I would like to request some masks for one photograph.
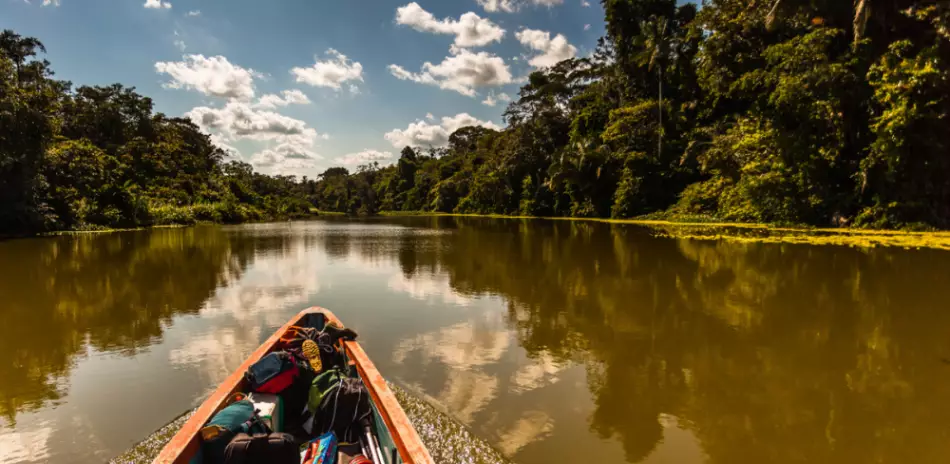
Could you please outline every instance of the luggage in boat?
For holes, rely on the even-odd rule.
[[[263,393],[252,393],[247,397],[253,404],[261,421],[273,432],[284,432],[284,402],[279,395]]]
[[[226,447],[224,455],[224,464],[298,464],[300,459],[299,450],[292,435],[283,433],[257,434],[251,435],[240,433],[234,437]]]
[[[231,439],[240,433],[253,434],[270,432],[255,412],[254,404],[242,394],[236,394],[229,399],[234,400],[216,414],[212,418],[200,431],[202,442],[202,449],[206,463],[220,464],[224,462],[225,450]]]
[[[299,369],[293,356],[286,352],[281,351],[268,354],[249,367],[245,376],[253,392],[278,394],[289,387],[299,374]]]
[[[344,377],[343,373],[337,369],[329,369],[317,375],[313,380],[309,392],[307,406],[310,413],[315,415],[318,413],[320,404],[324,396],[332,393]]]
[[[224,452],[233,437],[245,432],[250,436],[269,432],[261,419],[254,417],[252,401],[246,401],[246,393],[253,390],[251,379],[258,380],[256,365],[273,352],[292,351],[282,341],[295,335],[294,327],[313,329],[312,333],[326,332],[331,341],[320,344],[332,346],[336,361],[324,365],[321,358],[321,368],[337,367],[334,380],[332,402],[328,391],[320,390],[320,401],[314,407],[320,417],[325,417],[329,424],[317,420],[315,435],[332,428],[338,432],[337,454],[333,457],[341,464],[367,457],[375,464],[433,464],[433,460],[384,380],[359,344],[354,341],[339,342],[343,338],[353,337],[330,311],[320,308],[310,308],[296,315],[269,338],[230,376],[202,404],[163,448],[152,464],[195,464],[203,461],[224,464]],[[296,359],[298,377],[278,395],[283,406],[283,433],[302,434],[302,422],[310,415],[307,405],[316,373],[310,363],[302,359]],[[231,449],[232,459],[239,457],[237,446],[243,444],[243,436]],[[297,449],[294,463],[300,462],[302,450]],[[295,388],[300,388],[300,394],[291,394]],[[277,462],[270,455],[267,462]],[[248,444],[248,450],[254,450],[254,445]],[[306,411],[307,416],[301,416],[300,411]],[[291,401],[298,401],[294,408]]]
[[[308,444],[302,460],[300,464],[335,464],[337,455],[337,449],[338,443],[336,437],[332,432],[328,432],[313,440]]]
[[[361,379],[347,376],[335,369],[323,373],[314,380],[308,405],[314,415],[312,427],[312,433],[317,434],[333,432],[341,442],[352,443],[359,440],[361,432],[361,423],[366,419],[370,418],[372,413],[369,394]]]

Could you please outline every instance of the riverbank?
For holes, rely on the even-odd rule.
[[[920,249],[924,248],[950,250],[950,231],[930,231],[926,232],[845,228],[820,228],[784,226],[751,223],[709,222],[681,221],[674,219],[659,220],[651,219],[625,219],[488,215],[443,213],[409,212],[391,212],[385,211],[378,214],[385,217],[418,216],[476,217],[506,219],[535,219],[639,225],[653,229],[657,235],[674,238],[701,240],[723,240],[735,242],[758,243],[780,243],[845,246],[863,248],[888,247],[896,247],[908,249]]]

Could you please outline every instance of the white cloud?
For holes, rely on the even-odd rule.
[[[187,13],[187,16],[192,17],[200,16],[201,15],[201,11],[199,10],[192,10]]]
[[[584,7],[591,7],[591,3],[586,0],[581,0],[581,6]]]
[[[517,11],[518,7],[517,3],[513,0],[477,0],[477,3],[483,7],[486,12],[513,12]]]
[[[569,44],[566,38],[563,34],[559,34],[552,39],[549,32],[539,30],[525,29],[516,33],[516,37],[522,45],[528,47],[541,53],[533,57],[529,60],[529,64],[537,68],[549,67],[554,65],[559,62],[576,56],[577,49],[573,45]]]
[[[60,0],[43,0],[42,5],[43,6],[49,6],[51,5],[56,7],[60,6]]]
[[[276,145],[270,148],[265,149],[251,156],[250,163],[256,167],[271,170],[278,173],[286,173],[304,169],[310,169],[314,167],[314,161],[323,157],[313,151],[317,137],[314,129],[309,129],[310,133],[298,135],[278,137]]]
[[[408,80],[429,85],[434,85],[447,90],[453,90],[461,94],[472,97],[476,96],[476,89],[483,87],[493,87],[507,84],[512,82],[512,76],[507,65],[502,58],[485,52],[474,53],[463,49],[454,49],[455,54],[445,58],[440,64],[424,63],[421,72],[417,73],[410,72],[398,65],[390,65],[389,69],[392,75],[402,80]]]
[[[174,62],[157,62],[154,67],[158,73],[165,73],[171,75],[172,81],[164,84],[166,87],[179,89],[184,88],[193,89],[210,96],[241,100],[248,100],[254,97],[253,79],[258,74],[250,69],[246,69],[232,64],[223,56],[207,57],[200,55],[187,55],[183,57],[184,61]]]
[[[398,24],[409,26],[419,31],[451,35],[455,36],[454,45],[461,47],[473,47],[484,46],[501,40],[505,34],[505,30],[486,18],[482,18],[473,12],[464,13],[458,20],[447,18],[439,20],[429,12],[423,9],[418,3],[413,2],[404,6],[397,8],[396,20]]]
[[[368,150],[360,151],[362,152],[347,154],[337,159],[337,161],[345,165],[360,165],[375,162],[383,162],[391,160],[393,157],[393,153],[386,151]]]
[[[144,4],[144,8],[157,9],[170,9],[173,5],[169,2],[165,2],[160,0],[146,0]],[[44,4],[46,3],[44,0]],[[57,3],[58,5],[58,0]]]
[[[585,24],[583,28],[586,32],[587,31],[591,29],[591,24]]]
[[[290,136],[304,136],[308,138],[315,139],[319,136],[314,129],[308,128],[305,122],[270,111],[260,110],[244,102],[231,101],[223,108],[197,107],[184,114],[207,132],[219,131],[234,139],[240,138],[256,140],[272,140]]]
[[[427,113],[426,115],[426,119],[432,121],[436,120],[435,119],[434,115],[431,113]]]
[[[518,11],[524,3],[529,3],[535,5],[540,5],[550,7],[557,5],[562,4],[564,0],[476,0],[479,5],[481,5],[486,12],[507,12],[509,13]],[[583,6],[584,0],[582,0],[582,4]]]
[[[359,95],[361,92],[360,88],[356,85],[354,84],[350,84],[349,88],[349,92],[354,95]]]
[[[499,101],[503,102],[507,102],[511,100],[509,96],[505,93],[498,93],[497,96],[494,92],[490,92],[488,96],[482,102],[482,104],[492,107],[494,107]]]
[[[263,95],[259,100],[256,106],[260,108],[267,108],[272,109],[281,106],[287,106],[293,104],[310,104],[311,102],[307,96],[302,91],[295,89],[282,91],[281,96],[274,94]]]
[[[175,46],[175,47],[179,49],[179,51],[184,52],[186,48],[186,43],[182,40],[178,39],[173,42]]]
[[[227,142],[229,142],[227,138],[219,134],[210,134],[210,140],[214,145],[228,153],[228,155],[235,156],[240,156],[240,152],[234,147]]]
[[[296,82],[305,83],[312,86],[329,87],[337,90],[341,89],[341,84],[347,81],[363,81],[362,74],[362,65],[358,62],[352,62],[344,55],[333,49],[328,49],[326,54],[332,57],[325,61],[316,60],[314,65],[306,68],[294,67],[291,72],[296,78]]]
[[[468,126],[480,126],[499,131],[501,127],[490,121],[482,121],[466,113],[460,113],[451,117],[442,117],[440,124],[433,124],[423,121],[417,121],[410,124],[405,130],[395,129],[385,134],[384,138],[397,148],[408,146],[440,147],[447,145],[450,135],[460,128]]]

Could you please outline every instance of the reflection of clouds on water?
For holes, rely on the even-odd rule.
[[[393,353],[393,362],[402,363],[411,352],[419,352],[426,364],[436,360],[454,369],[467,370],[497,362],[508,348],[511,341],[511,335],[503,326],[490,327],[470,321],[451,326],[437,331],[423,334],[400,342]]]
[[[223,329],[194,336],[189,339],[184,345],[169,352],[169,362],[177,368],[193,367],[207,380],[209,385],[216,385],[225,379],[234,369],[242,363],[248,354],[258,346],[262,331],[260,326],[252,326],[242,330]]]
[[[451,411],[456,418],[467,425],[471,425],[475,415],[491,402],[496,397],[498,386],[498,379],[477,371],[454,370],[449,372],[446,384],[438,396],[439,402]]]
[[[541,439],[552,432],[554,425],[553,420],[544,411],[527,411],[522,417],[498,434],[502,439],[497,445],[500,450],[507,456],[511,456],[526,445]]]
[[[47,462],[50,457],[48,443],[53,430],[49,427],[42,427],[37,430],[26,432],[16,432],[0,434],[0,463]]]
[[[258,255],[252,266],[242,275],[218,288],[215,293],[204,305],[201,311],[203,316],[227,315],[241,321],[252,320],[257,321],[259,316],[263,316],[265,324],[270,327],[282,325],[286,321],[287,315],[284,309],[290,307],[299,307],[308,301],[311,296],[321,290],[320,275],[324,268],[325,260],[324,254],[312,247],[307,247],[303,240],[293,240],[280,254],[266,254]]]
[[[436,398],[440,403],[450,410],[455,417],[466,424],[471,424],[475,414],[481,410],[496,397],[499,382],[498,378],[482,371],[484,367],[498,362],[509,348],[511,341],[511,335],[505,328],[503,321],[499,317],[488,314],[476,320],[465,322],[432,332],[425,333],[398,343],[393,353],[393,361],[398,364],[403,364],[411,354],[417,353],[425,365],[434,364],[448,367],[447,378]]]
[[[511,377],[512,389],[517,392],[524,393],[558,381],[558,374],[564,367],[562,363],[557,363],[549,353],[543,352],[536,359],[532,359],[529,364],[522,365]]]
[[[509,392],[526,393],[558,382],[558,375],[565,366],[559,364],[546,352],[532,359],[511,355],[513,350],[520,353],[520,348],[513,344],[513,332],[509,329],[503,313],[491,308],[470,315],[469,320],[409,338],[398,343],[391,357],[395,364],[406,365],[419,361],[428,368],[444,368],[445,375],[437,386],[430,386],[430,395],[459,421],[469,426],[488,427],[498,432],[489,432],[497,437],[496,445],[505,455],[512,456],[528,444],[548,437],[554,429],[554,419],[540,410],[532,409],[524,411],[510,410],[511,414],[492,413],[488,425],[478,415],[487,411],[496,410],[510,399]],[[513,373],[499,375],[499,370],[507,371],[513,367],[518,369]],[[390,279],[390,289],[397,279]]]
[[[408,278],[404,275],[400,273],[392,276],[388,282],[388,288],[393,291],[408,294],[411,298],[431,302],[435,302],[436,297],[441,297],[441,301],[459,306],[468,306],[473,302],[472,298],[467,297],[456,292],[451,288],[448,277],[444,275],[415,274],[412,278]]]

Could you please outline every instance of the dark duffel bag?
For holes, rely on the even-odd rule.
[[[299,448],[296,444],[292,435],[284,433],[258,434],[250,435],[242,433],[236,435],[226,447],[224,464],[299,464],[300,460]]]

